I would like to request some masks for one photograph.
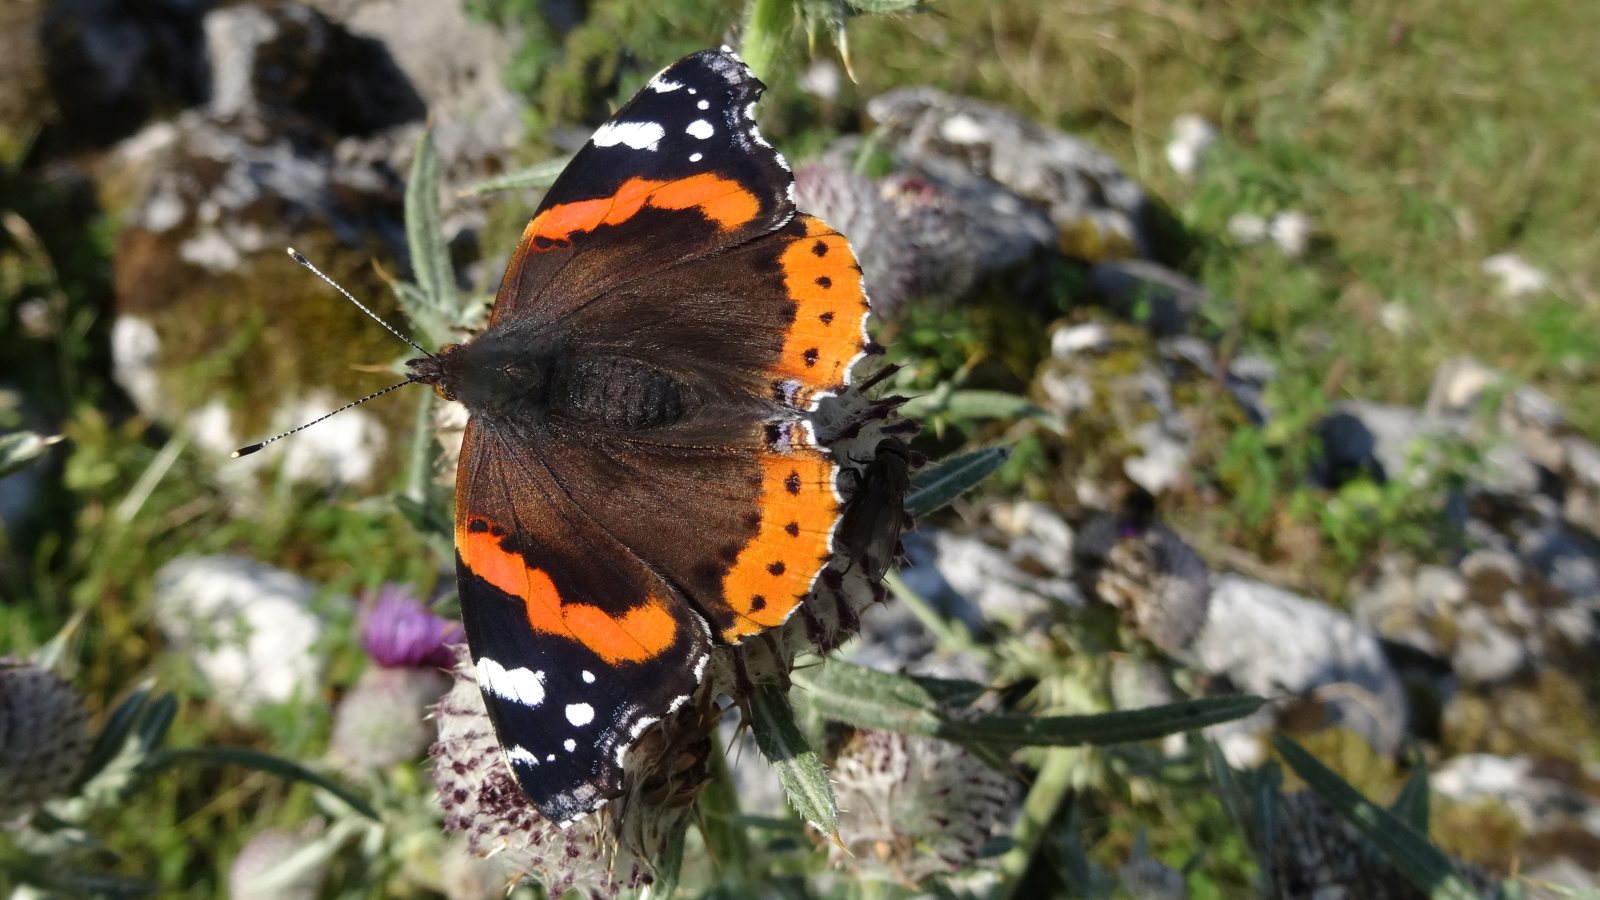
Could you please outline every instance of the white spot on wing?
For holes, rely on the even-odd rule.
[[[648,727],[659,720],[654,717],[642,717],[634,723],[630,730],[630,736],[635,739]]]
[[[582,670],[581,675],[584,682],[590,684],[594,683],[596,680],[594,673],[588,670]]]
[[[570,753],[576,751],[577,742],[573,739],[570,738],[565,740],[563,744],[565,750]]]
[[[697,108],[701,110],[708,110],[710,105],[708,100],[702,99],[697,102]]]
[[[668,93],[684,88],[683,84],[665,79],[658,76],[649,82],[648,87],[652,90],[658,93]]]
[[[714,132],[713,126],[707,121],[703,119],[697,119],[689,124],[685,129],[688,134],[698,139],[704,140],[712,136]]]
[[[507,748],[505,752],[508,759],[513,763],[518,763],[530,766],[535,766],[539,764],[537,757],[527,749],[519,745],[514,745]]]
[[[508,670],[491,658],[483,657],[476,662],[477,678],[481,689],[497,697],[535,709],[545,700],[544,673],[523,667]]]
[[[664,127],[654,122],[609,122],[598,128],[591,138],[591,142],[598,147],[607,147],[623,144],[633,149],[648,150],[656,150],[659,142],[665,135]]]
[[[586,703],[568,704],[565,711],[568,721],[575,726],[587,725],[594,720],[595,712],[592,706]]]
[[[695,152],[689,156],[689,161],[693,163],[700,162],[703,158],[703,154],[699,152]]]

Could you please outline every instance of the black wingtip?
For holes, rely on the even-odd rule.
[[[263,443],[258,443],[242,447],[236,450],[231,454],[231,458],[236,459],[257,452],[266,445]]]

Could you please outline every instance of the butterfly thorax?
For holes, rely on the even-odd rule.
[[[445,399],[462,402],[471,414],[492,421],[553,417],[591,427],[631,430],[666,425],[681,420],[690,405],[687,388],[669,374],[631,356],[601,352],[575,352],[554,342],[531,339],[526,334],[508,335],[492,331],[469,343],[447,346],[436,356],[411,360],[407,364],[417,381],[433,385]]]

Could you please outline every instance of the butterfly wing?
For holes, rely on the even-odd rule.
[[[553,184],[525,231],[498,293],[490,325],[515,317],[551,323],[615,286],[690,262],[776,229],[793,217],[792,178],[784,158],[762,140],[751,114],[764,87],[735,54],[725,49],[698,52],[664,69],[591,137]]]
[[[806,415],[822,395],[843,389],[865,345],[863,326],[868,310],[857,265],[845,238],[815,218],[799,215],[777,231],[715,258],[619,288],[577,312],[568,321],[575,355],[630,355],[670,371],[697,396],[714,396],[668,427],[628,431],[564,429],[540,450],[547,465],[589,517],[679,590],[710,623],[718,639],[731,644],[780,624],[796,609],[829,558],[841,511],[836,462],[818,443]]]
[[[581,505],[576,503],[529,443],[470,422],[458,474],[456,541],[458,577],[464,623],[485,702],[508,761],[525,793],[546,817],[561,824],[591,811],[621,790],[622,754],[646,726],[679,707],[695,689],[708,659],[710,640],[704,624],[671,586],[645,566]]]

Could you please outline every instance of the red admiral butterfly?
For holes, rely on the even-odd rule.
[[[808,594],[830,555],[841,516],[838,467],[810,422],[821,398],[844,388],[865,347],[868,307],[857,263],[844,236],[794,208],[792,176],[782,156],[761,138],[751,115],[764,87],[734,53],[725,49],[696,53],[664,69],[595,133],[549,190],[504,275],[487,329],[473,340],[408,363],[413,378],[464,404],[470,413],[459,465],[456,507],[457,568],[464,622],[481,689],[502,747],[522,789],[548,820],[564,823],[590,812],[621,791],[623,755],[645,729],[683,704],[700,682],[714,645],[732,645],[784,623]]]

